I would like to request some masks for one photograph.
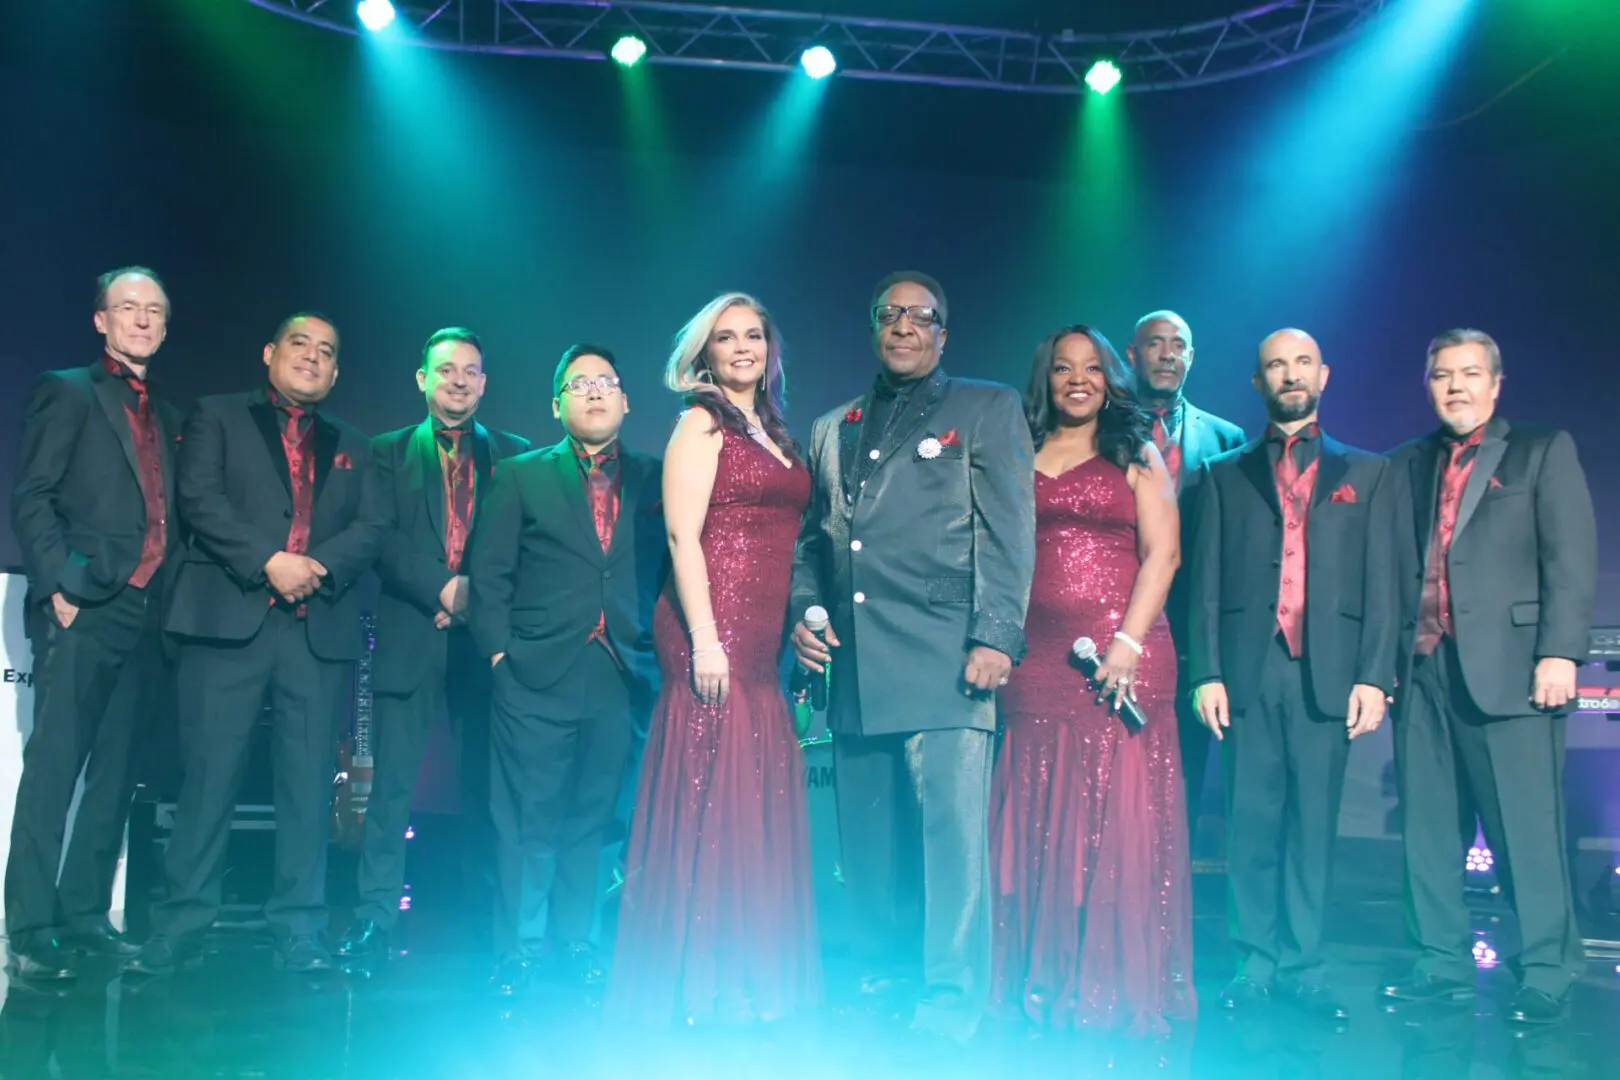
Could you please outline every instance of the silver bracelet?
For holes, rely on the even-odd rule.
[[[724,653],[724,648],[723,644],[716,644],[716,645],[704,648],[694,649],[691,654],[694,659],[697,657],[717,653]]]
[[[1136,640],[1122,631],[1117,631],[1113,636],[1114,640],[1120,641],[1126,645],[1139,656],[1143,655],[1144,649],[1141,643]]]

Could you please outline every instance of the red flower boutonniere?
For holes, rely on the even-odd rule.
[[[1330,503],[1337,504],[1355,504],[1357,500],[1356,494],[1352,486],[1348,484],[1342,484],[1331,494]]]
[[[334,467],[341,470],[352,470],[353,466],[353,461],[348,453],[339,451],[334,457],[333,462]]]
[[[1493,475],[1488,479],[1488,488],[1492,490],[1497,490],[1502,488],[1503,484],[1497,476]]]
[[[958,433],[956,429],[952,428],[937,438],[942,447],[949,447],[959,445],[960,441]]]
[[[861,421],[863,413],[859,407],[853,407],[844,414],[843,421],[848,424],[856,424]]]

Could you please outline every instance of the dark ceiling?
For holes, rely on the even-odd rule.
[[[731,6],[749,6],[780,10],[818,12],[848,16],[866,16],[1006,28],[1031,29],[1052,32],[1069,29],[1079,32],[1112,32],[1172,26],[1223,17],[1258,6],[1261,0],[752,0],[739,0]],[[727,6],[719,2],[708,2],[703,6]]]

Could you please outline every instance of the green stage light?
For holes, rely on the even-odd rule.
[[[1122,81],[1122,72],[1112,61],[1100,60],[1093,64],[1084,77],[1085,84],[1094,92],[1100,95],[1107,94]]]
[[[612,48],[610,54],[613,60],[625,67],[631,67],[638,63],[645,55],[647,51],[647,46],[639,37],[628,35],[618,39]]]
[[[817,45],[805,50],[800,59],[802,69],[810,78],[819,80],[828,77],[836,71],[837,63],[833,53],[824,46]]]

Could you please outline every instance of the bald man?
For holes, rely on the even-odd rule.
[[[1198,718],[1223,746],[1227,775],[1229,935],[1240,957],[1240,969],[1220,998],[1224,1009],[1242,1009],[1279,997],[1324,1020],[1341,1021],[1348,1015],[1327,982],[1321,946],[1341,791],[1350,741],[1379,727],[1394,680],[1397,630],[1390,499],[1384,492],[1385,459],[1334,441],[1319,430],[1318,405],[1330,374],[1316,342],[1301,330],[1282,330],[1262,342],[1253,379],[1270,417],[1263,437],[1207,463],[1201,469],[1190,563],[1190,677]]]

